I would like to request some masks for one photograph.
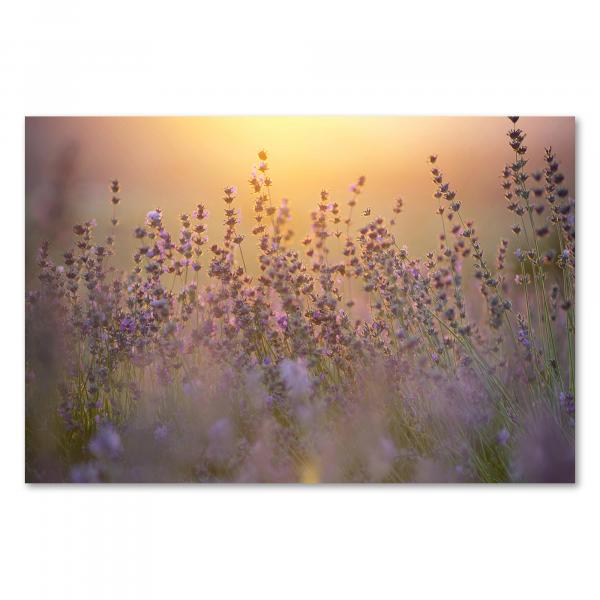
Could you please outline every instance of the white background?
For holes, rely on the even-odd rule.
[[[0,589],[4,598],[66,599],[129,598],[383,598],[600,598],[598,565],[599,509],[599,412],[595,380],[598,326],[598,149],[600,142],[597,15],[592,14],[593,2],[449,1],[410,2],[353,1],[157,2],[39,0],[3,4],[0,20],[0,155],[3,256],[2,416],[0,488]],[[575,115],[578,120],[578,460],[577,487],[253,487],[113,487],[93,488],[24,486],[23,379],[24,116],[36,114],[234,114],[376,114],[425,115],[516,114]]]

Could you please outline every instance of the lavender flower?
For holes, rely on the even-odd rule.
[[[287,392],[292,399],[299,399],[309,395],[312,387],[312,383],[305,360],[301,359],[293,361],[289,359],[284,359],[279,365],[280,372],[286,388]]]
[[[89,449],[92,454],[98,458],[115,459],[121,454],[123,449],[120,436],[112,424],[107,423],[100,426],[96,434],[90,442]]]

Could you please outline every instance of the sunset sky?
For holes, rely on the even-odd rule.
[[[511,123],[503,117],[309,117],[118,117],[30,117],[26,119],[26,207],[31,238],[38,229],[47,232],[48,207],[57,202],[63,207],[59,228],[81,219],[97,218],[100,233],[106,232],[111,213],[109,181],[118,177],[122,187],[120,207],[121,237],[142,222],[147,211],[160,206],[164,211],[166,224],[176,229],[180,212],[191,212],[198,202],[204,203],[210,212],[209,234],[221,238],[222,188],[228,185],[238,186],[243,230],[247,232],[252,223],[252,200],[247,180],[261,148],[268,152],[274,199],[289,198],[297,244],[306,235],[309,226],[308,213],[315,208],[321,190],[326,188],[345,214],[350,185],[361,175],[366,175],[366,185],[358,207],[389,219],[396,196],[404,198],[404,210],[397,227],[399,241],[408,245],[412,253],[422,254],[436,245],[435,236],[439,228],[426,157],[432,153],[439,154],[438,164],[462,201],[464,217],[475,219],[482,239],[494,244],[498,237],[510,235],[511,214],[506,210],[499,175],[505,163],[514,159],[505,135]],[[530,170],[541,168],[544,146],[552,145],[557,151],[569,190],[574,194],[575,119],[566,117],[523,117],[517,125],[526,131]],[[254,239],[245,242],[254,247]]]

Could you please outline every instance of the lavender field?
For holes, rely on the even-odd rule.
[[[131,190],[126,179],[106,181],[105,202],[93,219],[70,222],[71,213],[60,213],[61,236],[30,228],[26,234],[40,246],[27,266],[26,323],[26,478],[27,482],[138,483],[570,483],[575,481],[575,199],[550,138],[542,155],[531,156],[526,118],[505,118],[504,162],[497,165],[494,203],[501,205],[511,224],[498,220],[493,245],[484,240],[446,165],[451,158],[442,153],[419,157],[422,170],[411,175],[430,186],[429,197],[412,200],[406,196],[380,200],[375,209],[369,197],[370,173],[358,174],[344,197],[322,190],[304,212],[309,215],[308,233],[278,186],[270,149],[248,156],[249,175],[242,191],[224,181],[218,211],[198,201],[179,215],[178,229],[166,224],[176,216],[168,203],[150,207],[134,229],[121,225]],[[407,207],[415,201],[424,206],[427,223],[413,217],[408,228],[421,232],[429,252],[413,253],[402,234]],[[253,213],[251,226],[241,222],[242,205]]]

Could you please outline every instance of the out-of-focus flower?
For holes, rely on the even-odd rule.
[[[164,440],[167,438],[168,434],[168,428],[167,426],[163,424],[158,424],[160,425],[157,425],[154,431],[154,439],[159,442]]]
[[[291,398],[298,399],[309,395],[312,387],[310,375],[307,368],[306,361],[302,359],[293,360],[289,359],[284,359],[279,365],[281,375],[286,387],[287,392]]]
[[[201,381],[198,379],[188,380],[187,378],[183,383],[182,388],[185,395],[189,397],[196,397],[199,395],[202,388],[201,385]]]
[[[516,479],[528,483],[575,483],[575,451],[574,447],[561,430],[560,426],[551,415],[541,415],[537,414],[530,417],[516,443],[513,465],[514,474]]]
[[[510,434],[506,428],[502,428],[498,433],[497,436],[497,440],[500,445],[506,445],[510,437]]]
[[[235,443],[235,434],[233,426],[231,422],[228,418],[221,418],[214,423],[210,428],[208,433],[209,441],[206,453],[208,458],[213,461],[220,462],[224,462],[230,457],[233,452]]]
[[[112,424],[108,423],[100,426],[96,434],[89,443],[89,449],[92,454],[98,458],[105,458],[112,459],[116,458],[121,454],[122,450],[121,438]]]
[[[371,476],[374,480],[380,480],[386,477],[393,465],[394,461],[398,455],[397,449],[393,441],[389,437],[383,436],[378,439],[376,444],[370,451],[368,455],[368,469]]]
[[[98,483],[101,481],[100,476],[100,471],[98,467],[94,462],[79,464],[72,467],[70,475],[72,483]]]

